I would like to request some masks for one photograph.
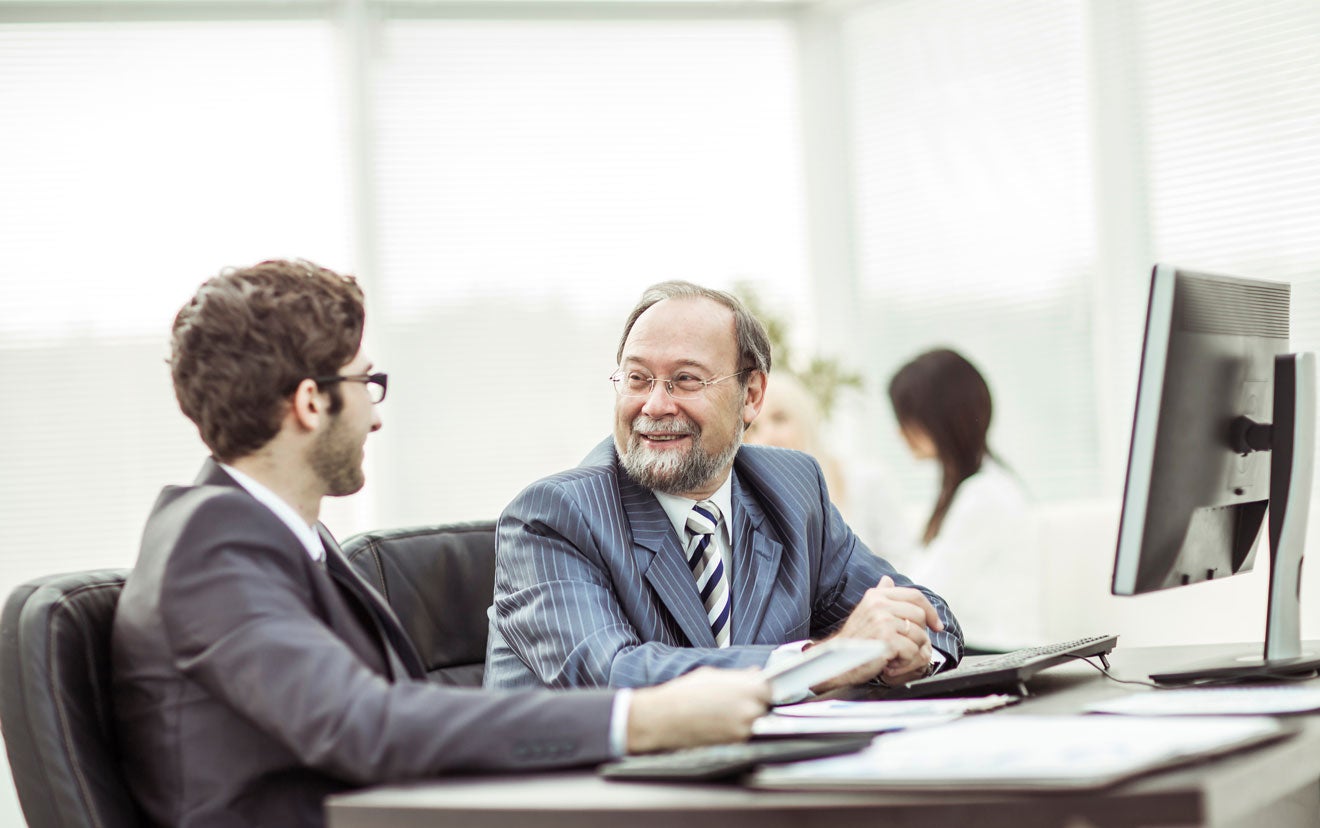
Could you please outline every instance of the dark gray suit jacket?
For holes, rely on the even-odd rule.
[[[524,490],[502,514],[498,527],[496,579],[485,678],[488,687],[634,687],[660,683],[703,665],[734,667],[763,666],[775,646],[828,634],[845,620],[867,589],[889,574],[900,587],[913,584],[859,541],[830,502],[819,464],[803,452],[743,445],[735,457],[732,488],[731,647],[718,649],[676,531],[652,491],[633,481],[621,468],[612,440],[605,440],[577,468],[541,480]],[[931,634],[932,644],[954,665],[962,655],[962,632],[942,598],[922,587],[945,624],[945,631]]]
[[[194,486],[165,488],[146,525],[140,556],[120,598],[112,638],[114,702],[125,773],[134,793],[154,823],[175,826],[314,826],[323,824],[322,798],[350,787],[462,771],[541,768],[606,760],[613,693],[492,693],[427,684],[416,653],[384,601],[356,575],[322,526],[328,557],[325,568],[314,562],[289,528],[209,459]]]

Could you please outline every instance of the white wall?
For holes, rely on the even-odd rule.
[[[1257,549],[1255,566],[1250,573],[1182,588],[1134,596],[1115,596],[1110,593],[1120,509],[1117,498],[1042,505],[1037,512],[1041,558],[1047,563],[1043,597],[1047,636],[1053,641],[1097,634],[1119,634],[1121,646],[1151,646],[1229,642],[1264,642],[1270,566],[1268,542],[1263,538]],[[1320,566],[1303,567],[1301,617],[1302,638],[1320,641],[1320,613],[1315,596],[1320,595]],[[1320,554],[1320,540],[1312,534],[1306,555],[1314,562]]]

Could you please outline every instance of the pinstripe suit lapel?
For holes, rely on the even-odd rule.
[[[717,647],[704,607],[700,602],[692,572],[686,563],[679,540],[668,517],[652,492],[636,483],[620,470],[618,478],[622,505],[628,517],[634,546],[632,550],[638,564],[663,605],[695,647]]]
[[[733,552],[732,631],[732,644],[737,645],[756,643],[756,635],[769,603],[780,564],[783,546],[763,531],[765,517],[759,504],[741,484],[735,472],[732,489],[733,517],[735,527]]]

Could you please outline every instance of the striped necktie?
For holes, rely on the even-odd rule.
[[[730,616],[729,593],[722,560],[713,538],[720,521],[720,511],[712,501],[701,501],[694,506],[687,519],[688,538],[686,548],[688,563],[693,572],[701,599],[705,607],[712,631],[719,647],[729,647],[729,624]]]

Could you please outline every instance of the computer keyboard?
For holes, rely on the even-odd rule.
[[[830,756],[859,751],[871,743],[873,733],[826,737],[773,739],[734,744],[702,746],[665,753],[633,756],[600,766],[598,771],[604,778],[630,780],[707,781],[736,778],[763,764],[778,763]]]
[[[909,683],[905,688],[886,697],[919,697],[952,693],[986,693],[1012,689],[1023,695],[1027,695],[1025,682],[1035,674],[1050,667],[1081,657],[1100,656],[1102,660],[1115,647],[1117,635],[1090,637],[1021,649],[998,655],[967,657],[954,669]]]

